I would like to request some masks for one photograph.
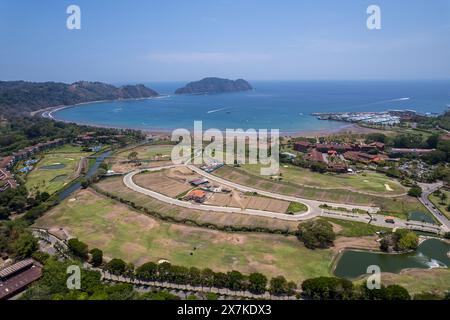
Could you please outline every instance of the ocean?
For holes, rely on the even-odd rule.
[[[53,116],[57,119],[85,124],[116,127],[166,131],[177,128],[192,129],[195,120],[203,120],[203,129],[215,128],[223,130],[227,128],[258,129],[278,129],[284,133],[323,130],[336,130],[349,125],[341,122],[317,120],[311,113],[318,112],[373,111],[383,111],[395,109],[408,109],[423,113],[442,113],[450,107],[450,80],[448,81],[248,81],[254,86],[254,91],[222,94],[198,95],[173,95],[174,90],[185,84],[178,82],[144,83],[164,96],[151,99],[102,102],[74,106],[54,112]]]

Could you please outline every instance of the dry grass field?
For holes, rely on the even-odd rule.
[[[250,216],[241,214],[201,211],[169,205],[163,202],[154,199],[148,196],[135,192],[129,189],[123,184],[122,177],[112,177],[102,180],[95,185],[102,190],[126,200],[131,201],[140,206],[142,206],[163,216],[181,222],[187,220],[191,220],[205,225],[209,224],[213,224],[223,228],[233,227],[258,228],[263,228],[271,230],[289,231],[293,231],[297,230],[298,223],[293,221],[286,221],[262,217]]]
[[[172,263],[189,267],[210,268],[216,271],[226,272],[234,269],[244,273],[261,272],[269,277],[283,275],[288,279],[298,282],[311,277],[329,275],[333,252],[329,249],[323,250],[307,250],[296,237],[255,233],[233,233],[164,222],[132,210],[127,206],[88,190],[79,191],[72,199],[66,200],[39,219],[35,225],[40,227],[57,229],[64,228],[71,236],[75,236],[93,248],[97,247],[103,250],[106,258],[120,258],[138,265],[151,261],[156,262],[164,258]]]

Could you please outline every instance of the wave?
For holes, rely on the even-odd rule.
[[[392,102],[401,101],[410,100],[410,97],[406,97],[404,98],[400,98],[388,100],[385,102]]]
[[[410,100],[410,97],[404,97],[402,98],[398,98],[387,100],[376,102],[371,104],[379,104],[393,102],[407,101]]]
[[[208,114],[217,112],[225,110],[230,108],[226,107],[224,108],[216,109],[207,111],[206,113]]]

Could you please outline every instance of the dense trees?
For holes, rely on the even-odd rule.
[[[302,287],[303,293],[308,299],[321,300],[345,300],[352,299],[354,295],[353,289],[353,285],[351,281],[334,277],[320,277],[316,278],[308,279],[302,283]]]
[[[403,287],[399,285],[391,285],[387,286],[381,285],[381,289],[368,289],[366,284],[362,284],[356,294],[355,298],[363,300],[410,300],[411,298],[407,290]]]
[[[113,258],[115,259],[110,260],[106,265],[106,270],[111,273],[117,275],[124,275],[127,268],[127,264],[121,259]]]
[[[21,299],[30,300],[123,300],[132,300],[136,299],[151,300],[166,300],[179,299],[175,296],[165,291],[154,291],[141,295],[134,290],[132,284],[122,284],[110,285],[103,283],[99,272],[91,271],[81,268],[81,290],[69,290],[66,285],[67,277],[66,271],[68,266],[79,264],[75,261],[67,261],[61,262],[51,258],[44,264],[43,277],[24,293]]]
[[[381,133],[378,133],[374,132],[376,133],[371,133],[367,134],[365,141],[365,142],[369,144],[370,143],[376,142],[387,143],[387,137],[385,134]]]
[[[9,221],[0,222],[0,252],[5,253],[13,257],[19,258],[25,258],[29,257],[36,251],[38,247],[37,240],[32,236],[30,231],[26,228],[27,224],[23,221],[19,220]]]
[[[303,241],[306,247],[311,249],[320,248],[326,248],[332,246],[336,236],[333,230],[332,224],[325,220],[320,219],[318,220],[310,221],[303,223],[299,224],[298,229],[298,236],[299,240]]]
[[[422,194],[422,188],[420,186],[416,185],[415,185],[409,189],[408,194],[409,196],[414,197],[420,197]]]
[[[0,81],[0,107],[1,113],[5,114],[9,113],[24,114],[27,112],[37,110],[44,108],[65,105],[71,105],[84,102],[103,100],[108,100],[132,98],[141,98],[157,96],[157,92],[142,85],[129,85],[118,87],[99,82],[94,82],[82,81],[69,84],[53,82],[43,82],[39,83],[35,82],[15,81]]]
[[[424,147],[424,144],[423,139],[421,135],[406,133],[408,134],[400,134],[394,137],[393,139],[393,143],[394,147],[399,148],[417,148]]]
[[[398,229],[393,233],[389,233],[385,234],[380,242],[380,249],[384,251],[408,251],[417,249],[419,240],[417,235],[415,232],[405,229]]]
[[[265,292],[267,284],[267,277],[264,275],[260,273],[253,273],[249,275],[249,283],[248,288],[250,292],[258,294],[261,294]]]
[[[310,166],[311,170],[315,172],[323,173],[327,171],[327,165],[325,163],[319,162],[312,162]]]
[[[91,264],[95,267],[97,267],[101,265],[103,261],[103,254],[102,250],[98,249],[99,248],[95,248],[89,251],[89,252],[91,255],[91,261],[90,259]]]
[[[87,258],[88,250],[88,245],[80,241],[77,238],[73,238],[68,240],[68,246],[72,253],[76,256],[83,259]]]
[[[294,294],[297,287],[297,285],[293,282],[289,282],[282,276],[278,276],[271,279],[270,282],[269,292],[273,295],[281,296],[282,295],[292,295]]]
[[[93,132],[95,136],[111,136],[122,135],[126,141],[139,141],[145,138],[144,134],[141,131],[126,129],[100,128],[61,122],[56,122],[49,119],[38,117],[18,117],[8,116],[6,121],[0,125],[0,156],[9,155],[18,150],[40,142],[44,142],[58,138],[62,138],[69,142],[81,135],[88,132]]]

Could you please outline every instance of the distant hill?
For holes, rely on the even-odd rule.
[[[65,105],[69,105],[100,100],[110,100],[136,98],[145,98],[158,96],[157,92],[141,84],[135,85],[128,85],[119,87],[99,82],[92,82],[82,81],[69,84],[53,82],[45,82],[41,83],[20,81],[0,81],[0,114],[7,115],[10,113],[26,113],[50,107]]]
[[[213,77],[209,77],[203,79],[199,81],[193,82],[188,83],[185,87],[180,88],[175,91],[175,94],[192,94],[215,93],[221,93],[242,91],[251,90],[253,89],[251,85],[246,81],[242,79],[232,80]]]

